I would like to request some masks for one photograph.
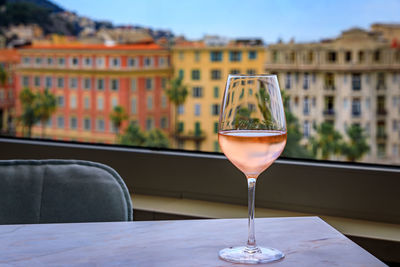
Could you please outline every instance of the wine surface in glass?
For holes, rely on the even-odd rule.
[[[218,132],[219,143],[223,152],[232,163],[245,174],[247,178],[256,178],[276,160],[284,149],[286,142],[286,131],[261,130],[228,130]]]

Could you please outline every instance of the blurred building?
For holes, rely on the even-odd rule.
[[[109,116],[116,104],[122,106],[129,115],[129,121],[138,123],[142,130],[150,130],[156,127],[168,132],[170,128],[170,107],[163,90],[171,74],[169,51],[155,44],[117,45],[113,46],[99,45],[84,45],[47,45],[26,47],[19,50],[21,57],[21,63],[17,71],[16,86],[17,95],[23,88],[28,87],[34,90],[50,89],[57,99],[57,110],[47,124],[46,135],[51,138],[62,140],[73,140],[86,142],[115,143],[115,130]],[[33,136],[40,136],[41,131],[39,125],[33,128]],[[21,113],[21,104],[17,100],[16,105],[17,115]],[[122,127],[127,127],[127,121]]]
[[[13,49],[0,49],[0,67],[3,72],[0,76],[0,95],[0,134],[13,134],[15,127],[13,123],[13,119],[15,102],[15,94],[14,90],[15,82],[15,71],[16,67],[19,62],[20,58],[18,52]]]
[[[196,42],[178,41],[172,49],[174,76],[183,78],[183,84],[187,85],[188,91],[188,96],[184,104],[178,108],[178,124],[179,134],[177,137],[177,146],[182,149],[212,151],[219,151],[218,136],[218,124],[221,101],[224,91],[228,74],[254,74],[264,72],[265,54],[265,48],[262,43],[249,40],[231,41],[213,36],[207,36],[204,40]]]
[[[299,118],[304,136],[304,142],[315,133],[314,126],[325,121],[332,122],[339,131],[344,135],[347,127],[353,124],[360,124],[366,131],[371,149],[369,153],[363,160],[367,162],[400,164],[400,47],[395,40],[400,40],[400,24],[373,24],[371,31],[356,28],[345,31],[337,38],[314,43],[279,43],[268,46],[265,70],[278,75],[281,88],[285,90],[290,99],[290,109]]]

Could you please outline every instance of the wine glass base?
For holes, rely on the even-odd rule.
[[[222,249],[219,253],[219,257],[224,260],[234,263],[255,264],[266,263],[276,261],[284,258],[285,255],[280,251],[273,248],[259,247],[257,252],[253,253],[249,253],[246,246],[237,246],[239,247],[234,247]]]

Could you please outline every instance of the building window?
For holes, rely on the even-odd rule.
[[[103,106],[103,99],[102,97],[98,97],[97,100],[97,110],[102,111],[104,107]]]
[[[158,66],[161,67],[165,66],[165,61],[166,63],[165,57],[159,57],[158,60]]]
[[[218,104],[212,104],[211,107],[211,114],[215,116],[219,115],[220,109],[220,105]]]
[[[58,96],[57,99],[57,106],[60,107],[64,107],[64,96]]]
[[[248,75],[252,75],[256,74],[256,70],[254,69],[248,69],[247,72]]]
[[[285,89],[290,89],[291,87],[291,73],[289,72],[287,73],[286,74],[285,85]]]
[[[119,80],[117,79],[111,79],[110,83],[110,87],[112,91],[118,91],[119,89]]]
[[[90,98],[86,96],[84,98],[84,109],[88,110],[89,108],[90,110]]]
[[[118,104],[118,98],[114,97],[112,98],[111,99],[111,106],[113,110]]]
[[[210,54],[210,58],[211,62],[221,62],[222,60],[222,51],[211,51]]]
[[[48,66],[52,66],[53,64],[53,58],[49,57],[47,59],[47,64]]]
[[[77,57],[72,57],[70,61],[71,62],[71,66],[74,67],[80,66],[79,65],[79,58]]]
[[[29,76],[23,76],[22,79],[22,85],[25,87],[29,87]]]
[[[42,58],[38,57],[36,57],[35,60],[35,65],[39,66],[42,65]]]
[[[253,50],[251,50],[250,52],[249,50],[248,57],[250,60],[253,60],[257,58],[257,51]]]
[[[104,132],[105,128],[105,124],[104,119],[97,119],[96,122],[96,127],[97,131],[99,131]]]
[[[104,90],[104,79],[100,78],[101,79],[97,79],[97,90]]]
[[[132,92],[136,91],[137,86],[137,82],[135,78],[132,78],[131,81],[131,90]]]
[[[167,78],[163,77],[162,79],[161,77],[161,87],[162,89],[166,89],[167,85],[167,80],[168,82]]]
[[[148,110],[152,110],[153,108],[153,98],[152,96],[148,96],[147,99],[147,108]]]
[[[146,78],[145,83],[146,90],[152,90],[153,88],[153,78]]]
[[[40,77],[39,76],[35,76],[34,79],[34,86],[36,87],[40,87],[41,86]]]
[[[84,130],[88,130],[87,131],[91,130],[91,122],[90,118],[84,118],[83,125],[84,123]]]
[[[184,70],[182,69],[180,69],[178,75],[179,78],[182,79],[184,78]]]
[[[384,158],[386,154],[386,144],[378,144],[377,149],[377,156],[380,158]]]
[[[78,122],[77,124],[77,118],[75,117],[71,117],[70,120],[70,129],[77,129],[78,125],[77,126]]]
[[[203,96],[203,92],[202,87],[193,87],[192,90],[192,96],[196,98],[199,98]]]
[[[152,67],[153,65],[153,58],[151,57],[145,57],[144,60],[144,67]]]
[[[352,57],[352,52],[350,51],[346,51],[345,54],[345,62],[349,63],[350,61],[351,63]]]
[[[358,59],[359,63],[363,63],[365,60],[365,56],[364,51],[359,51],[358,54]]]
[[[127,63],[128,67],[130,68],[134,68],[138,67],[138,62],[136,58],[128,58]]]
[[[200,70],[196,69],[197,70],[192,70],[192,80],[200,80]]]
[[[31,58],[29,57],[23,57],[22,59],[23,65],[30,65],[31,63]]]
[[[354,98],[352,101],[352,116],[355,117],[359,117],[361,114],[361,100],[358,98]]]
[[[92,65],[92,58],[88,57],[85,57],[83,61],[84,66],[87,67],[92,67],[93,63]]]
[[[168,127],[168,121],[167,117],[162,117],[160,121],[160,125],[162,129],[167,129]]]
[[[195,128],[194,126],[195,130],[195,136],[200,136],[202,132],[201,127],[201,126],[200,122],[195,122]]]
[[[149,131],[153,129],[154,127],[154,120],[152,118],[148,118],[147,120],[146,118],[146,130]]]
[[[84,78],[83,81],[83,88],[86,90],[90,90],[91,88],[91,79],[89,78]]]
[[[58,116],[57,119],[57,128],[59,128],[63,129],[64,127],[64,117],[62,116]]]
[[[52,78],[51,76],[47,76],[45,79],[45,87],[48,88],[52,88]]]
[[[306,139],[307,138],[310,136],[310,124],[308,120],[305,120],[303,124],[303,135]]]
[[[200,116],[201,114],[201,105],[199,104],[195,104],[194,108],[195,107],[194,115],[196,116]]]
[[[221,78],[221,70],[211,70],[211,79],[214,80],[220,80]]]
[[[352,89],[353,91],[357,91],[361,90],[361,74],[359,73],[353,73],[352,76]]]
[[[272,61],[273,63],[277,63],[278,61],[278,51],[274,50],[272,52]]]
[[[63,57],[59,58],[58,57],[57,62],[58,66],[64,66],[65,64],[65,58],[61,58]]]
[[[306,73],[304,73],[303,78],[303,89],[306,90],[309,88],[309,75],[306,71]]]
[[[166,95],[162,95],[161,98],[161,107],[163,108],[167,108],[167,99]]]
[[[330,73],[325,73],[325,77],[324,77],[325,79],[324,80],[325,86],[324,86],[326,90],[335,90],[335,80],[334,73],[332,73],[328,72]]]
[[[57,87],[60,88],[64,88],[64,78],[60,77],[58,78],[57,79]]]
[[[219,98],[219,87],[215,86],[214,89],[214,98]]]
[[[242,52],[240,51],[230,51],[229,53],[229,57],[231,62],[237,62],[241,61],[241,56]]]
[[[236,74],[240,74],[240,70],[238,69],[231,69],[229,73],[235,75]]]
[[[325,101],[324,114],[327,115],[334,115],[334,97],[332,96],[325,96]]]
[[[179,56],[179,60],[182,60],[180,61],[184,60],[184,55],[183,51],[179,51],[178,58]]]
[[[99,68],[104,68],[105,64],[104,65],[105,61],[103,57],[97,57],[96,60],[96,67]]]
[[[180,133],[184,132],[184,122],[178,122],[178,133]]]
[[[309,115],[310,110],[309,103],[309,99],[306,95],[306,97],[304,97],[303,102],[303,114],[305,115]]]
[[[385,82],[385,73],[381,72],[380,71],[377,75],[377,90],[384,89],[386,89]]]
[[[381,51],[380,50],[376,50],[374,53],[374,61],[376,62],[380,62],[381,60]]]
[[[121,64],[120,62],[120,58],[118,57],[113,57],[109,59],[110,62],[109,63],[111,68],[119,68]]]
[[[220,151],[219,142],[218,141],[214,141],[214,152],[219,152]]]
[[[214,133],[218,133],[219,129],[219,125],[218,122],[214,122],[214,128],[213,126],[214,130]]]
[[[195,62],[199,62],[200,60],[200,52],[199,51],[195,51],[194,56],[194,58]]]
[[[184,105],[179,105],[178,108],[177,112],[179,116],[180,115],[183,115],[184,113]]]
[[[136,114],[137,112],[137,103],[136,98],[132,98],[131,101],[131,106],[130,104],[131,110],[131,114]]]
[[[327,61],[332,63],[335,62],[336,62],[337,54],[335,51],[329,51],[327,54]]]
[[[76,89],[78,85],[78,81],[76,77],[72,77],[74,78],[70,78],[69,81],[69,87],[72,89]]]
[[[75,109],[77,105],[76,97],[75,95],[71,95],[70,98],[70,107],[71,109]]]

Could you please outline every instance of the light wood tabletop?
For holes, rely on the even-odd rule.
[[[219,250],[230,246],[245,245],[247,238],[247,219],[215,219],[209,220],[149,221],[127,222],[52,224],[10,225],[0,225],[0,266],[156,266],[241,266],[223,261],[218,258]],[[330,226],[318,217],[289,217],[285,218],[256,218],[256,238],[259,245],[272,247],[284,252],[286,256],[283,260],[267,265],[274,266],[384,266],[386,265]]]

